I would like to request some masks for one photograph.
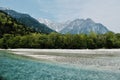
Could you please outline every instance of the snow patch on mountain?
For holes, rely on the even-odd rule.
[[[59,23],[51,21],[47,19],[40,18],[37,20],[41,23],[44,23],[45,24],[50,28],[58,32],[60,32],[65,26],[69,24],[70,21],[67,21],[63,23]]]

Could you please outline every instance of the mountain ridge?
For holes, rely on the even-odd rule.
[[[107,27],[100,23],[96,23],[91,19],[90,18],[84,19],[78,19],[80,18],[70,21],[68,21],[59,23],[51,21],[47,19],[41,19],[43,18],[36,19],[27,14],[23,13],[20,13],[16,11],[9,8],[4,8],[0,7],[0,11],[1,10],[5,12],[14,18],[19,22],[29,27],[34,29],[39,32],[44,33],[58,32],[64,34],[68,33],[73,34],[82,34],[80,33],[89,34],[90,32],[94,32],[98,34],[103,34],[109,31],[107,28]]]
[[[0,7],[0,11],[1,10],[5,12],[9,15],[16,19],[17,21],[29,27],[34,29],[39,32],[44,33],[48,33],[55,32],[55,31],[49,28],[49,27],[44,24],[39,23],[37,20],[29,15],[24,13],[20,13],[14,10],[7,8]]]
[[[94,22],[91,18],[84,19],[80,19],[78,18],[72,21],[68,21],[67,23],[67,21],[62,23],[59,23],[53,22],[47,19],[43,19],[39,18],[38,21],[45,24],[50,28],[60,33],[64,34],[68,33],[73,34],[82,34],[80,33],[89,34],[90,32],[94,32],[98,34],[103,34],[109,31],[106,26],[102,25],[104,24]]]
[[[92,19],[88,18],[86,19],[76,19],[74,20],[62,30],[60,32],[64,34],[68,33],[75,34],[82,34],[80,33],[89,34],[90,32],[94,32],[98,34],[103,34],[109,31],[106,26],[105,26],[100,23],[95,23]]]
[[[58,22],[54,22],[50,20],[41,18],[38,18],[40,19],[36,19],[41,23],[46,24],[48,27],[58,32],[59,32],[71,21],[67,21],[63,23]]]

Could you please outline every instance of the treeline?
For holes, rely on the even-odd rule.
[[[98,34],[100,35],[93,33],[88,34],[90,35],[82,34],[74,34],[76,35],[68,34],[61,34],[57,33],[45,34],[36,33],[32,33],[28,35],[21,36],[21,35],[14,36],[13,34],[5,34],[0,40],[0,48],[35,48],[46,49],[44,48],[53,49],[90,49],[107,48],[120,48],[120,33],[116,34],[112,32],[109,32],[105,34]]]

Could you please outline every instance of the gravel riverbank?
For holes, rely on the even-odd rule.
[[[59,63],[65,64],[69,64],[80,67],[95,69],[106,70],[119,71],[120,69],[120,49],[97,49],[93,50],[85,49],[81,50],[77,49],[76,50],[66,49],[9,49],[9,51],[11,51],[15,54],[27,56],[38,59],[46,60]]]

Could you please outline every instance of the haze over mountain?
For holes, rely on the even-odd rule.
[[[50,28],[58,32],[59,32],[66,26],[71,22],[69,21],[68,21],[61,23],[54,22],[47,19],[39,18],[38,20],[40,23],[44,23],[45,24]]]
[[[5,12],[9,15],[16,19],[19,22],[34,29],[39,32],[44,33],[49,33],[54,32],[54,30],[60,33],[64,34],[68,33],[75,34],[81,34],[79,33],[89,34],[90,32],[94,32],[98,34],[103,34],[109,31],[105,26],[99,23],[95,23],[92,19],[89,18],[85,20],[83,19],[76,19],[72,21],[68,21],[61,23],[53,22],[47,19],[40,18],[37,20],[30,16],[30,15],[17,12],[11,9],[7,8],[0,7],[0,11],[1,10]]]
[[[27,14],[20,13],[8,8],[6,8],[0,7],[0,11],[1,10],[5,12],[9,15],[16,19],[17,21],[29,27],[34,29],[39,32],[43,33],[47,33],[54,32],[53,30],[49,28],[44,24],[39,23],[36,19]]]
[[[64,33],[78,34],[82,33],[87,34],[91,33],[89,32],[94,32],[98,34],[103,34],[109,31],[105,26],[99,23],[95,23],[92,19],[89,18],[85,20],[83,19],[77,19],[69,23],[65,28],[60,31],[61,33],[66,34]]]
[[[63,23],[59,23],[53,22],[47,19],[43,19],[39,18],[38,21],[45,24],[50,28],[58,32],[63,34],[67,33],[76,34],[84,33],[85,34],[89,34],[90,32],[94,32],[98,34],[103,34],[109,31],[106,26],[105,26],[100,23],[95,23],[92,19],[88,18],[86,20],[84,19],[76,19],[72,21],[67,21]]]

